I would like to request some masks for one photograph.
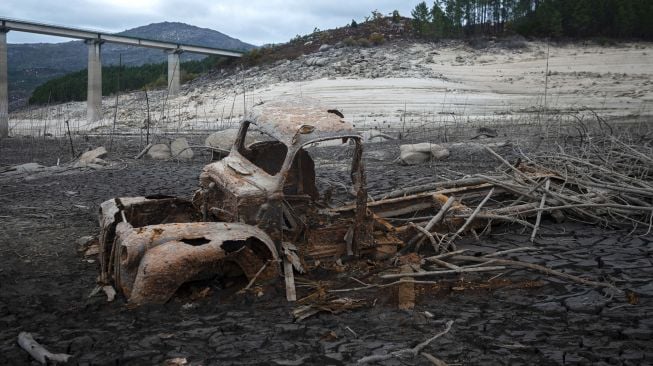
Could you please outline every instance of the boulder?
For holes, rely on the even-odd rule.
[[[46,169],[46,167],[37,163],[24,163],[26,164],[17,165],[12,167],[5,171],[11,172],[22,173],[30,173],[40,171],[42,171]]]
[[[170,152],[172,157],[176,159],[187,160],[192,159],[194,155],[192,149],[189,148],[190,146],[185,138],[181,137],[183,138],[178,138],[171,143],[170,148]]]
[[[215,132],[209,135],[205,140],[205,146],[213,147],[228,151],[230,150],[236,138],[238,133],[238,129],[235,128],[231,129],[227,129]],[[245,144],[248,145],[254,142],[254,139],[250,136],[249,132],[246,138]]]
[[[332,46],[328,44],[322,44],[319,49],[318,51],[321,52],[326,51],[332,48]]]
[[[430,159],[430,154],[428,153],[413,151],[401,151],[400,155],[400,159],[403,164],[410,165],[415,165],[423,163]]]
[[[328,59],[327,58],[319,57],[314,57],[306,59],[304,63],[308,66],[315,66],[320,67],[324,66],[328,63]]]
[[[449,157],[450,153],[449,149],[440,145],[433,145],[431,149],[431,156],[433,160],[441,160],[446,158]]]
[[[86,152],[82,154],[74,166],[86,166],[90,164],[95,164],[104,165],[108,163],[101,158],[107,155],[107,150],[102,146],[95,149]]]
[[[165,144],[155,144],[148,150],[147,154],[150,158],[160,160],[166,160],[171,158],[171,151],[169,146]]]
[[[408,144],[400,146],[400,159],[404,164],[411,165],[419,164],[431,160],[440,160],[448,157],[450,153],[448,149],[442,145],[430,143],[420,143],[416,144]]]

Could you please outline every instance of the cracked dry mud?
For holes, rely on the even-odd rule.
[[[86,171],[25,180],[18,177],[0,178],[0,364],[23,365],[35,364],[15,342],[20,331],[38,333],[38,340],[51,351],[73,353],[72,365],[137,365],[160,364],[169,358],[184,357],[193,365],[266,364],[297,365],[301,364],[340,365],[352,364],[362,357],[412,347],[440,331],[447,320],[455,320],[452,330],[424,349],[451,364],[568,364],[640,365],[653,363],[653,236],[628,236],[628,231],[608,230],[580,223],[547,224],[536,244],[542,251],[512,254],[513,258],[596,279],[613,281],[630,296],[616,295],[523,270],[508,271],[489,288],[482,286],[493,274],[450,278],[436,289],[420,286],[414,311],[398,310],[393,290],[372,290],[347,296],[377,299],[376,305],[338,315],[320,314],[299,323],[293,322],[281,281],[258,298],[238,295],[212,282],[210,296],[193,301],[179,297],[164,305],[128,309],[121,299],[107,304],[102,296],[87,297],[95,285],[97,262],[89,263],[77,253],[75,241],[81,236],[97,234],[96,212],[99,202],[115,196],[164,193],[187,196],[195,189],[199,172],[206,161],[203,156],[189,163],[118,160],[115,156],[110,159],[119,162],[112,170]],[[440,173],[447,167],[458,170],[493,169],[490,161],[468,159],[415,167],[404,167],[370,158],[366,159],[369,188],[373,195]],[[530,233],[517,227],[497,226],[479,242],[465,238],[458,245],[478,253],[527,245]],[[13,164],[24,159],[19,140],[3,142],[0,164]],[[324,148],[311,151],[320,163],[337,160],[333,149]],[[425,358],[383,361],[388,365],[429,364]],[[317,170],[320,177],[336,180],[342,172],[334,168]],[[45,165],[56,163],[56,156],[45,151],[34,158]],[[134,156],[139,147],[125,142],[120,151],[123,157]],[[386,149],[388,144],[370,144],[368,154]]]

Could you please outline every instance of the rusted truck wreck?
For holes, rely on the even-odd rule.
[[[345,255],[378,254],[385,250],[394,251],[401,242],[379,217],[368,210],[365,176],[362,161],[362,138],[340,113],[303,100],[268,103],[255,107],[241,123],[239,133],[228,156],[205,166],[200,176],[200,187],[190,200],[172,197],[127,197],[111,199],[101,204],[100,221],[101,228],[100,241],[101,282],[114,285],[132,304],[165,303],[183,283],[212,276],[244,275],[258,280],[273,279],[286,272],[286,279],[293,269],[303,273],[306,261],[319,260],[335,260]],[[316,188],[314,161],[303,147],[326,140],[353,141],[350,188],[355,198],[355,204],[336,208],[329,207]],[[245,146],[245,137],[253,126],[270,139]]]

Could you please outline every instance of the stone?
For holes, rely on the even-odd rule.
[[[233,144],[236,138],[238,133],[238,129],[233,128],[231,129],[227,129],[215,132],[209,135],[205,140],[205,146],[213,147],[228,151],[231,150]],[[251,144],[254,140],[248,132],[245,143],[247,145]]]
[[[171,158],[171,153],[170,148],[168,145],[164,144],[155,144],[148,150],[147,154],[150,158],[160,160],[166,160]]]
[[[78,160],[75,165],[78,166],[85,166],[89,164],[97,164],[104,165],[107,163],[101,158],[107,155],[107,150],[102,146],[97,148],[86,152],[82,154]]]
[[[431,156],[433,160],[441,160],[446,158],[450,155],[450,151],[446,148],[442,147],[438,145],[435,145],[431,147]]]
[[[322,44],[318,50],[320,52],[326,51],[332,48],[334,46],[332,46],[328,44]]]
[[[29,173],[46,169],[46,167],[37,163],[25,163],[27,164],[23,164],[11,167],[8,171],[12,172],[14,171],[18,173]]]
[[[430,154],[421,152],[409,151],[402,151],[400,154],[400,160],[403,164],[410,165],[415,165],[423,163],[430,159]]]
[[[408,144],[400,146],[400,159],[404,164],[411,165],[419,164],[431,160],[442,160],[450,155],[449,149],[439,144],[425,143],[419,143],[417,144]]]
[[[187,160],[192,159],[194,155],[192,149],[189,148],[190,146],[185,138],[181,137],[183,138],[178,138],[173,141],[170,146],[171,156],[176,159]]]
[[[603,307],[605,307],[608,301],[605,297],[595,290],[592,290],[582,295],[570,297],[565,299],[564,302],[565,307],[571,311],[583,313],[596,314],[600,312]]]
[[[328,59],[323,57],[310,57],[312,58],[308,58],[304,61],[305,65],[310,66],[314,66],[321,67],[327,65],[328,61]]]

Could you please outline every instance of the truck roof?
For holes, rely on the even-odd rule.
[[[290,98],[266,102],[257,105],[252,108],[244,120],[254,124],[263,132],[277,139],[288,146],[297,145],[302,146],[309,143],[324,140],[340,138],[360,138],[359,134],[354,129],[353,125],[345,120],[341,112],[336,109],[328,108],[309,98]]]

